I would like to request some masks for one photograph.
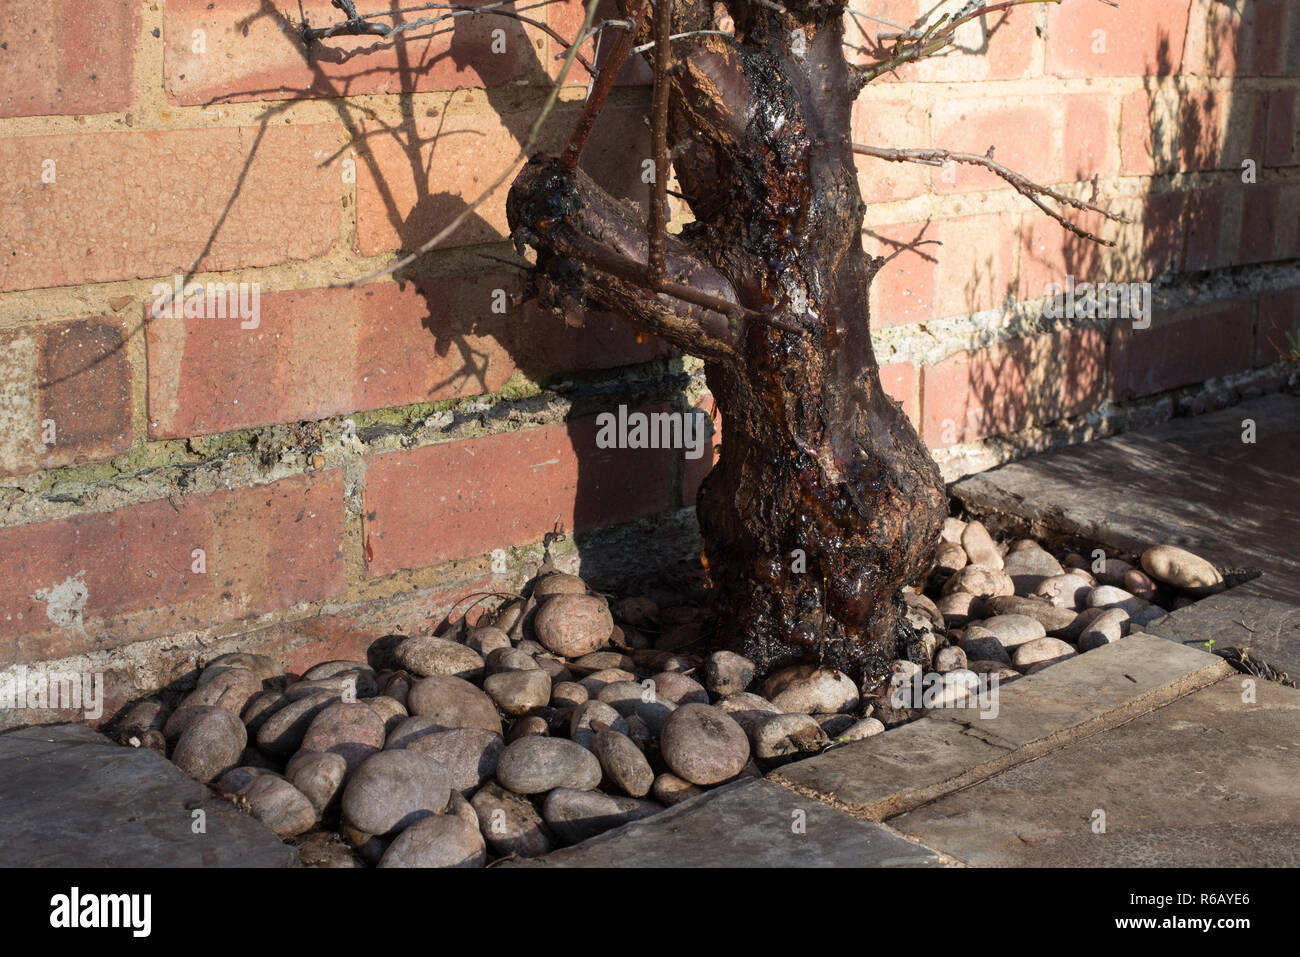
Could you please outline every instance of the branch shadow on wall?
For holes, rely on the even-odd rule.
[[[359,197],[365,192],[356,252],[365,257],[382,257],[394,249],[415,250],[460,214],[525,143],[551,72],[519,21],[473,14],[409,33],[385,49],[391,63],[351,69],[376,57],[375,37],[348,37],[301,48],[309,80],[290,90],[280,85],[241,93],[227,100],[308,98],[327,103],[348,136],[342,150],[322,160],[322,166],[355,156]],[[412,404],[496,393],[513,372],[540,386],[576,386],[574,415],[615,410],[620,402],[662,401],[687,383],[684,376],[660,369],[647,385],[583,388],[593,372],[653,361],[674,354],[664,343],[641,340],[621,317],[600,311],[560,317],[532,304],[519,304],[524,265],[504,238],[503,190],[471,213],[445,244],[395,274],[400,288],[413,291],[424,301],[418,320],[404,314],[387,316],[387,322],[419,322],[428,351],[442,359]],[[665,467],[662,457],[647,465],[642,451],[593,449],[588,423],[574,422],[568,428],[578,463],[570,514],[555,516],[557,524],[576,536],[582,561],[610,584],[623,581],[638,556],[625,539],[587,533],[608,522],[611,514],[638,517],[638,503],[611,504],[611,497],[637,495],[639,470]],[[599,121],[583,167],[613,194],[644,204],[641,159],[649,155],[648,128],[633,140],[601,142],[601,131],[615,105]],[[412,92],[427,73],[450,67],[464,74],[488,105],[462,109],[451,95],[430,108]],[[281,0],[260,0],[260,8],[239,25],[245,31],[264,18],[292,36],[303,27],[297,5]],[[563,103],[550,113],[541,148],[556,149],[566,138],[579,111]],[[348,97],[372,90],[381,76],[385,90],[401,93],[396,120]],[[544,397],[469,413],[502,422],[545,409]],[[511,68],[483,68],[493,28],[503,30],[506,49],[514,51]],[[679,452],[657,487],[668,508],[680,506]],[[278,104],[267,107],[247,163],[251,165],[265,131],[288,107]],[[487,113],[496,118],[507,137],[483,149]],[[226,217],[224,211],[190,273],[198,272]],[[542,18],[545,11],[522,1],[506,8]],[[631,64],[623,72],[623,82],[636,82],[644,76]],[[435,188],[449,173],[458,181],[456,190]],[[484,542],[484,550],[514,544],[513,540]],[[597,49],[597,65],[612,42],[608,37]],[[371,295],[377,283],[356,288],[356,296]],[[419,420],[407,425],[377,428],[413,432]],[[568,85],[586,77],[576,64]],[[226,203],[226,213],[239,197],[237,188]],[[614,98],[616,105],[634,95],[625,92]],[[611,488],[611,476],[627,482]],[[509,306],[499,312],[501,292]]]

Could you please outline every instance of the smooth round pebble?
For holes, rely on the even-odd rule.
[[[642,752],[628,736],[614,731],[600,731],[593,737],[592,750],[597,757],[606,776],[612,784],[628,796],[636,798],[644,797],[650,790],[655,776],[648,761]]]
[[[501,721],[491,697],[471,683],[455,676],[437,675],[423,678],[413,685],[408,696],[408,708],[413,716],[422,716],[431,718],[446,730],[464,727],[477,727],[497,733],[501,733]]]
[[[1067,643],[1055,638],[1045,637],[1017,647],[1013,656],[1013,666],[1022,669],[1046,661],[1058,661],[1075,656],[1077,653],[1075,648]]]
[[[569,845],[577,843],[621,825],[647,817],[662,810],[662,806],[652,801],[604,794],[596,791],[557,788],[547,795],[542,808],[543,819],[561,844]]]
[[[737,721],[720,709],[709,705],[693,703],[679,706],[664,723],[660,741],[661,754],[669,769],[680,778],[701,786],[715,784],[733,777],[742,771],[749,759],[750,749],[748,737]]]
[[[477,679],[483,675],[485,665],[484,658],[470,647],[448,639],[432,636],[413,636],[400,643],[395,650],[396,659],[402,668],[414,675],[422,677],[437,675],[453,676],[467,680]]]
[[[408,827],[421,818],[442,813],[450,798],[451,786],[448,775],[428,756],[406,749],[380,751],[367,759],[351,777],[345,788],[342,799],[343,818],[358,831],[373,835],[388,835]]]
[[[572,741],[560,738],[529,736],[510,743],[501,755],[496,770],[496,779],[504,787],[518,794],[538,794],[560,787],[580,790],[590,790],[598,787],[602,777],[600,762],[591,751]]]
[[[177,740],[172,756],[173,763],[189,776],[203,783],[208,783],[226,771],[239,765],[247,743],[247,731],[237,715],[226,709],[215,706],[194,706],[196,711]]]
[[[540,857],[550,852],[554,846],[549,831],[536,807],[530,800],[503,788],[494,782],[487,783],[471,798],[470,803],[478,816],[480,831],[489,849],[497,856]]]
[[[420,820],[406,828],[392,841],[377,865],[382,868],[482,868],[486,862],[486,849],[483,837],[476,826],[462,817],[451,815],[439,815]]]
[[[613,629],[613,619],[604,598],[580,594],[560,594],[546,601],[537,612],[534,621],[534,630],[538,640],[547,650],[566,658],[577,658],[598,650],[607,644]]]

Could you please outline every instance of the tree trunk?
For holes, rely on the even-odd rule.
[[[674,41],[669,127],[677,177],[696,220],[666,243],[666,279],[741,307],[732,316],[646,288],[647,229],[640,213],[613,199],[557,157],[535,156],[512,187],[507,211],[516,240],[537,248],[536,292],[548,304],[589,300],[622,312],[640,327],[705,360],[708,383],[722,411],[724,441],[720,461],[704,483],[697,503],[707,566],[720,606],[718,643],[750,656],[764,672],[797,661],[821,661],[864,679],[881,675],[891,659],[912,653],[899,590],[926,572],[946,510],[941,476],[909,421],[882,389],[869,335],[868,287],[880,263],[863,254],[860,233],[864,210],[850,138],[850,112],[857,91],[841,50],[843,4],[793,0],[782,9],[734,0],[735,39],[708,34]],[[674,15],[673,34],[712,28],[710,7],[699,0],[680,0]]]

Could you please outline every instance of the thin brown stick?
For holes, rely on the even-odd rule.
[[[585,145],[614,85],[618,74],[631,52],[635,36],[640,27],[647,0],[643,0],[635,9],[629,9],[627,15],[628,25],[619,35],[584,105],[583,110],[561,157],[563,163],[569,170],[576,169]]]
[[[654,28],[655,48],[651,122],[654,177],[651,187],[650,208],[648,220],[648,280],[652,288],[657,289],[665,278],[666,188],[669,161],[667,137],[668,110],[670,89],[671,45],[670,41],[673,0],[655,0],[654,13]]]
[[[980,166],[998,175],[1039,208],[1077,236],[1108,246],[1115,246],[1115,241],[1105,239],[1079,227],[1042,201],[1043,196],[1080,211],[1095,212],[1112,221],[1127,224],[1130,220],[1093,203],[1074,198],[1031,181],[1021,174],[993,160],[991,156],[937,149],[895,149],[853,144],[853,152],[892,162],[910,162],[933,166],[942,166],[953,162]]]
[[[893,71],[899,67],[939,53],[951,43],[957,29],[966,23],[988,14],[1031,3],[1048,3],[1059,4],[1063,0],[1003,0],[997,3],[981,5],[949,21],[947,13],[917,36],[913,30],[898,39],[894,47],[892,56],[878,63],[851,68],[858,89],[880,76]]]
[[[425,4],[403,11],[392,11],[360,15],[320,28],[303,27],[301,35],[305,43],[341,36],[373,36],[383,39],[395,39],[414,30],[437,25],[444,20],[473,15],[491,15],[505,17],[531,26],[540,30],[566,48],[570,45],[565,38],[546,23],[511,10],[499,9],[505,4],[515,0],[498,0],[500,2],[479,7],[456,4]],[[374,18],[427,9],[440,9],[450,11],[443,14],[392,25],[375,22]],[[598,71],[579,53],[577,61],[593,75]]]

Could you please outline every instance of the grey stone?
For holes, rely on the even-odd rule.
[[[163,757],[145,748],[119,747],[94,730],[78,725],[53,725],[16,730],[0,735],[0,867],[132,868],[203,867],[289,867],[298,865],[297,851],[283,843],[269,828],[191,779]],[[192,833],[193,811],[200,808],[206,813],[207,834]]]
[[[877,820],[896,814],[1064,746],[1068,741],[1114,727],[1231,673],[1227,663],[1208,654],[1150,635],[1136,635],[996,688],[996,716],[990,709],[954,708],[928,710],[925,717],[878,736],[782,767],[772,775],[807,793],[823,794],[859,815]]]
[[[888,827],[862,822],[836,809],[761,779],[747,779],[705,792],[642,821],[635,822],[537,860],[512,862],[500,866],[591,867],[902,867],[946,866],[950,863],[943,856],[901,838]],[[798,811],[806,827],[793,828]]]
[[[1250,594],[1300,605],[1300,511],[1280,504],[1300,501],[1300,397],[1274,393],[1215,413],[1176,419],[1159,426],[1043,454],[961,480],[953,485],[952,493],[976,514],[996,513],[1005,522],[995,532],[1034,525],[1100,545],[1109,553],[1138,555],[1154,544],[1176,542],[1222,569],[1260,569],[1264,575],[1243,585]],[[1242,422],[1249,417],[1262,441],[1242,442]],[[1228,575],[1229,584],[1247,577]]]
[[[890,820],[890,826],[972,865],[986,867],[1295,867],[1300,864],[1300,788],[1296,788],[1297,752],[1300,748],[1300,691],[1269,682],[1257,682],[1257,700],[1248,706],[1242,702],[1242,675],[1219,681],[1112,730],[1077,741],[1062,749]],[[1141,639],[1139,635],[1076,660],[1084,662]],[[1104,834],[1092,829],[1098,809],[1106,814]],[[1042,678],[1070,667],[1069,662],[1043,674]]]

